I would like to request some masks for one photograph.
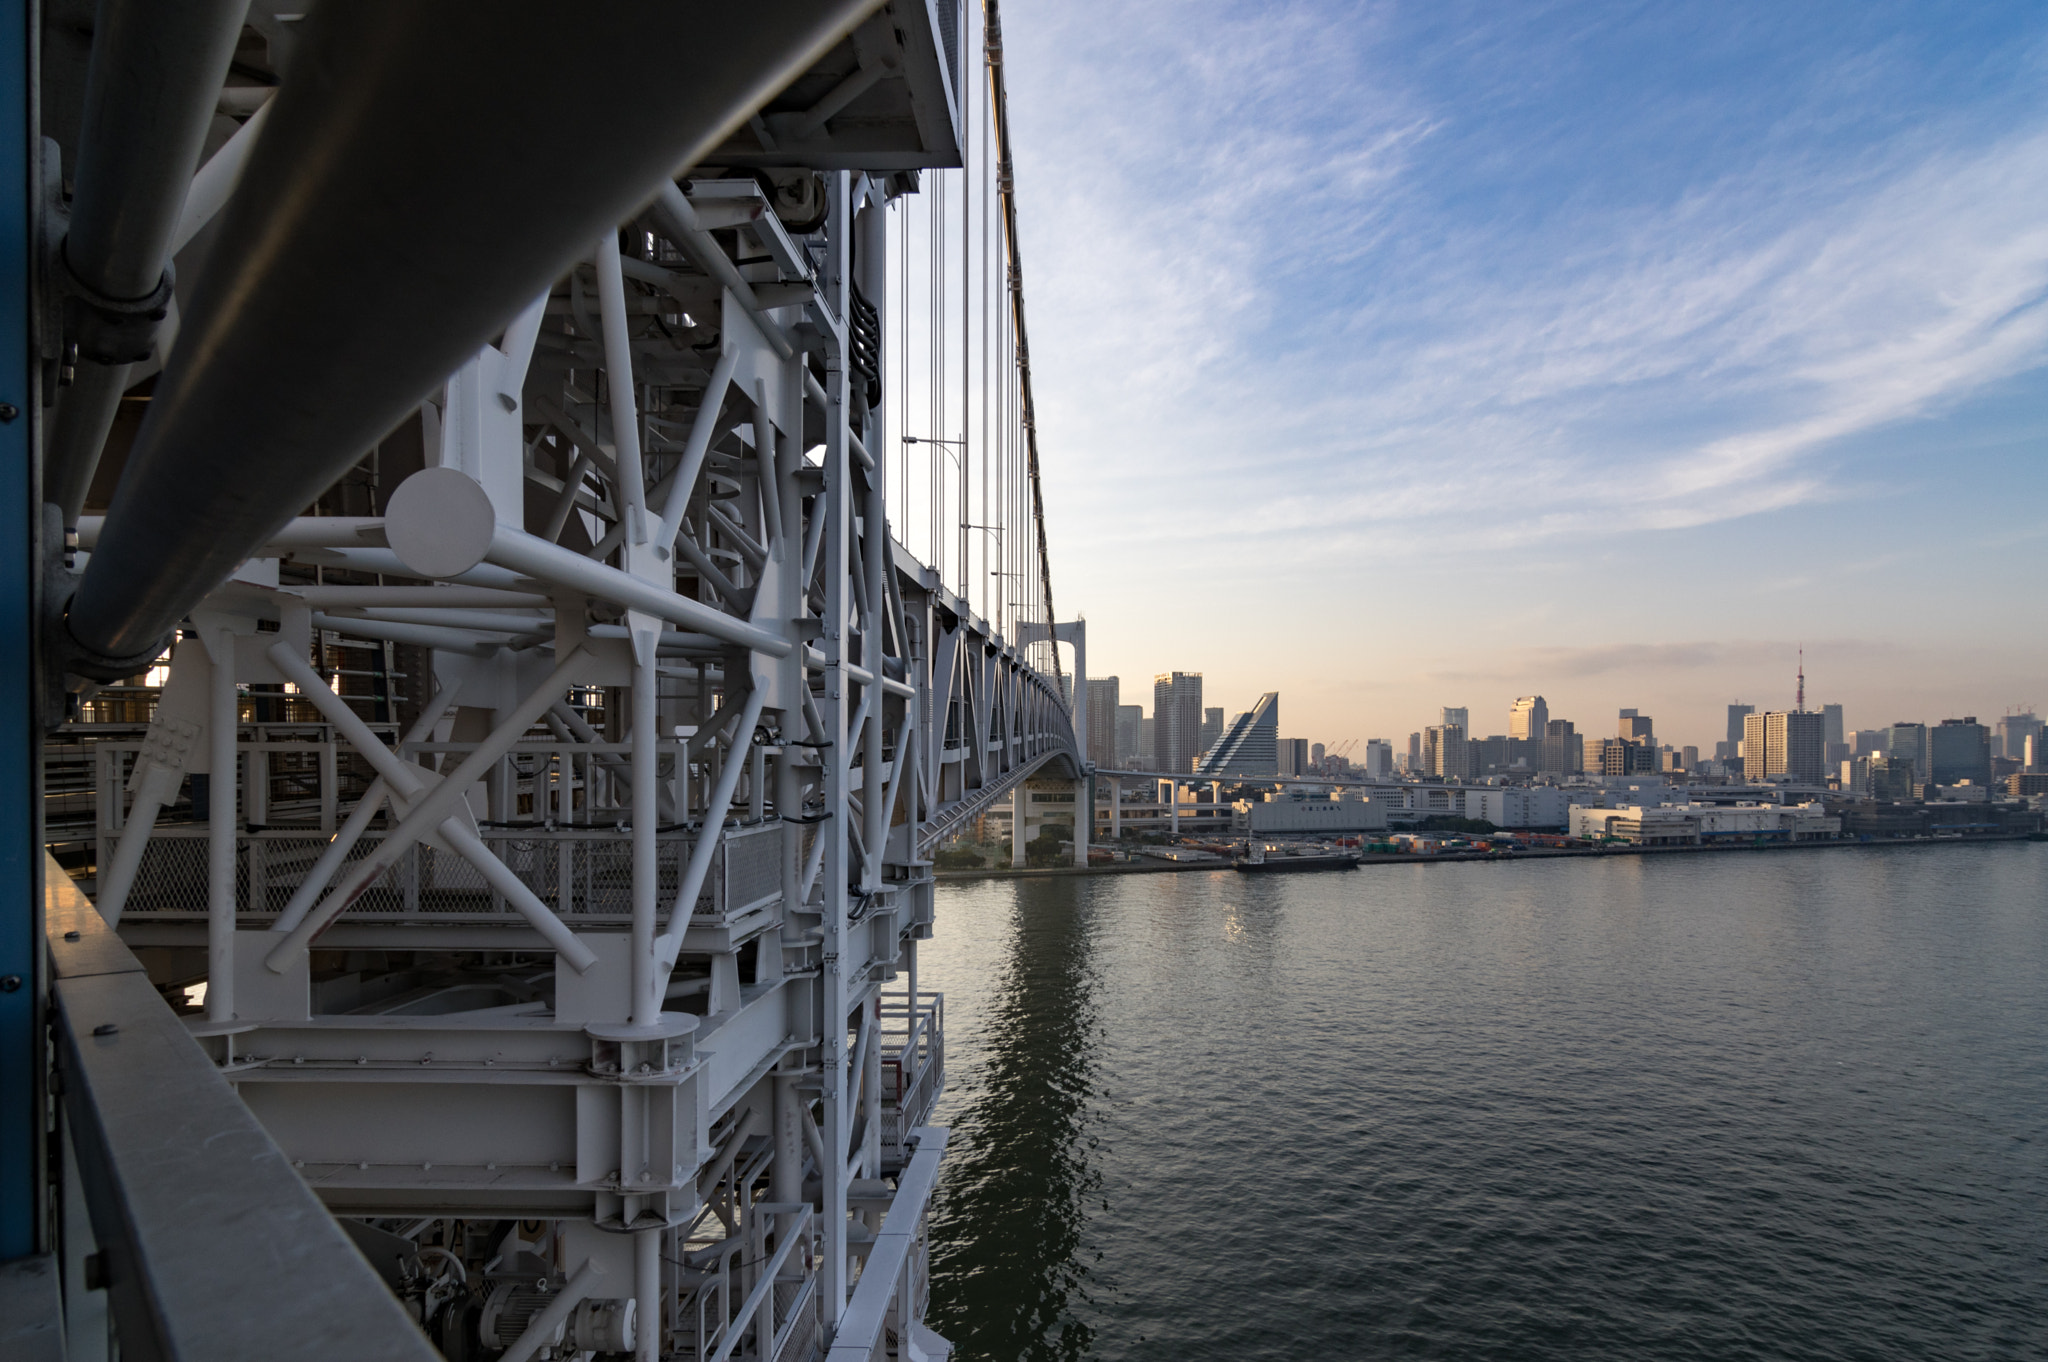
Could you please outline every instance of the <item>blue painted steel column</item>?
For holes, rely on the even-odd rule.
[[[41,1055],[38,1033],[40,906],[35,800],[37,725],[33,679],[34,591],[32,426],[30,224],[31,189],[29,24],[25,0],[0,0],[0,596],[0,1262],[37,1252]]]

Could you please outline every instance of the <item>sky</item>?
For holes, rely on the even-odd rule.
[[[1287,737],[1404,739],[1450,705],[1470,707],[1477,734],[1504,732],[1514,697],[1537,692],[1583,732],[1610,733],[1624,705],[1654,716],[1661,741],[1712,745],[1731,700],[1788,708],[1803,645],[1810,703],[1843,702],[1849,728],[2048,706],[2043,600],[2048,516],[2048,5],[1853,3],[1251,3],[1040,0],[1003,10],[1048,531],[1058,613],[1088,617],[1090,674],[1121,676],[1126,702],[1149,703],[1155,672],[1202,671],[1207,703],[1235,712],[1277,689]]]

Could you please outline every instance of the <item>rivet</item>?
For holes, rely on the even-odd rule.
[[[94,1028],[92,1034],[97,1037],[104,1037],[116,1035],[119,1030],[118,1025],[113,1023],[103,1023]]]

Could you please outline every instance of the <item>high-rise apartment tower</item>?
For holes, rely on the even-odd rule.
[[[1825,779],[1825,745],[1823,716],[1813,711],[1788,711],[1746,715],[1743,743],[1745,776],[1752,780],[1776,777],[1817,785]]]
[[[1118,764],[1117,738],[1120,697],[1120,678],[1110,677],[1088,679],[1088,697],[1089,703],[1087,745],[1087,759],[1100,767],[1114,768]]]
[[[1153,716],[1154,723],[1153,752],[1156,770],[1164,774],[1184,774],[1190,772],[1201,754],[1200,741],[1203,719],[1202,674],[1175,672],[1155,676]]]

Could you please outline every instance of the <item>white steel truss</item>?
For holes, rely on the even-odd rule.
[[[1056,642],[1074,645],[1074,696],[1087,695],[1080,626],[1052,622],[994,7],[850,5],[791,79],[766,91],[681,175],[668,175],[516,309],[355,467],[382,481],[353,509],[335,493],[273,528],[183,614],[146,733],[97,745],[96,905],[167,993],[199,999],[188,1030],[447,1357],[850,1358],[942,1356],[945,1344],[924,1327],[925,1210],[947,1134],[927,1123],[944,1083],[944,999],[919,987],[916,950],[933,928],[931,848],[1028,777],[1087,778]],[[951,488],[889,485],[904,442],[903,322],[906,203],[965,160],[961,239],[982,232],[955,262],[966,321],[945,348],[983,337],[979,381],[965,351],[939,377],[1015,452],[974,498],[966,447]],[[59,481],[76,492],[52,522],[74,530],[73,672],[121,676],[119,609],[115,557],[136,543],[155,431],[153,412],[106,514],[81,513],[98,445]],[[257,150],[272,97],[229,78],[212,103],[235,122],[193,179],[170,256],[204,230]],[[905,508],[950,515],[938,539],[987,530],[1002,547],[927,566],[891,528]],[[159,402],[202,363],[160,334],[133,368],[79,387],[78,407],[157,374]],[[384,649],[375,704],[351,680],[350,649]],[[259,4],[240,42],[292,33],[296,21]],[[304,126],[287,73],[273,126]],[[200,299],[186,331],[221,325]]]

